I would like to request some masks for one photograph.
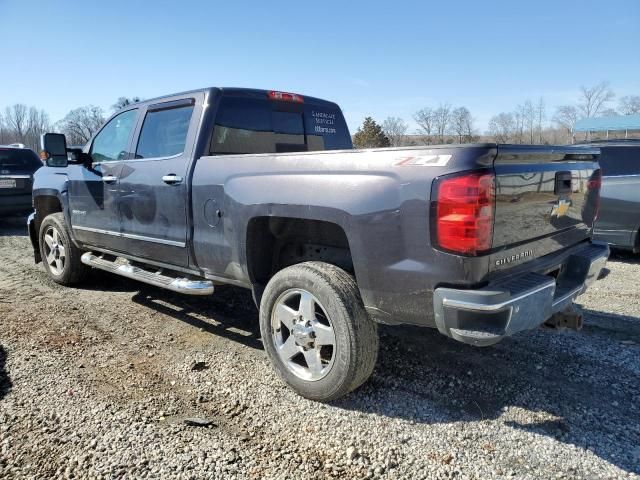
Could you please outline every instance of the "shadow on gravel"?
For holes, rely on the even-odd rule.
[[[254,305],[250,291],[240,288],[224,286],[217,286],[213,296],[197,297],[191,297],[157,289],[145,287],[133,296],[132,300],[141,305],[186,323],[214,335],[224,337],[255,349],[262,349],[257,311]]]
[[[629,264],[640,264],[640,254],[635,254],[627,250],[612,249],[610,255],[610,261],[618,261],[623,262]]]
[[[82,284],[74,286],[74,288],[91,291],[102,292],[129,292],[133,293],[138,291],[142,288],[144,288],[144,284],[137,281],[96,269],[92,269],[89,274],[85,279]]]
[[[8,217],[0,217],[0,237],[5,236],[27,236],[28,233],[27,228],[27,216],[12,216]]]
[[[191,296],[179,294],[102,271],[94,269],[81,286],[76,287],[84,290],[100,292],[131,292],[133,302],[201,329],[211,334],[221,336],[255,349],[262,349],[257,312],[250,291],[242,288],[229,286],[216,286],[213,296]]]
[[[640,320],[586,310],[583,332],[558,332],[543,330],[515,336],[489,348],[476,348],[447,339],[434,330],[406,327],[382,327],[381,332],[381,349],[375,373],[366,385],[349,396],[334,403],[336,407],[399,418],[414,422],[430,424],[488,420],[553,438],[560,442],[590,449],[601,458],[629,472],[640,472],[640,371],[637,360],[640,349]],[[469,434],[475,435],[474,426],[469,426]]]
[[[2,400],[10,391],[12,387],[12,383],[6,370],[6,353],[3,347],[0,344],[0,400]]]

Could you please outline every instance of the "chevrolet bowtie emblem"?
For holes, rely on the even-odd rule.
[[[571,206],[571,202],[567,200],[562,199],[558,201],[558,203],[554,205],[551,212],[551,216],[561,217],[565,215],[568,211],[570,206]]]

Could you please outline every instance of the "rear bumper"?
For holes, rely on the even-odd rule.
[[[565,309],[597,279],[609,255],[609,247],[601,244],[588,244],[575,248],[560,266],[560,273],[555,277],[532,272],[493,282],[483,288],[475,290],[464,290],[449,288],[437,288],[434,292],[434,311],[437,328],[443,334],[462,342],[479,346],[491,345],[517,332],[538,327],[555,313]]]

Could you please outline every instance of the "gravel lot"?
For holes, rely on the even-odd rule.
[[[382,328],[380,359],[373,377],[362,389],[331,405],[316,404],[296,396],[278,380],[269,365],[259,339],[257,314],[247,291],[221,287],[212,298],[184,297],[95,271],[83,288],[65,289],[48,280],[40,264],[34,266],[22,219],[0,221],[0,478],[120,478],[434,478],[640,478],[640,257],[617,255],[608,263],[610,274],[579,300],[585,312],[585,327],[581,333],[540,330],[517,335],[491,348],[478,349],[450,341],[433,330],[410,328]],[[206,420],[208,425],[186,425],[186,418]],[[204,362],[204,368],[193,369],[194,362]]]

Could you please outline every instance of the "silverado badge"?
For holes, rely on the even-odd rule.
[[[533,250],[524,250],[526,251],[519,252],[506,257],[495,260],[495,266],[501,266],[527,259],[530,259],[533,255]]]
[[[571,204],[570,200],[560,199],[557,204],[553,205],[553,207],[551,212],[551,216],[553,216],[560,217],[565,216]]]

